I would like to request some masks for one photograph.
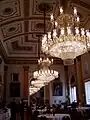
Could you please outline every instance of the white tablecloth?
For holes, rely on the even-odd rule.
[[[90,107],[78,107],[75,109],[79,110],[77,109],[83,110],[90,109]]]
[[[49,119],[56,120],[63,120],[61,119],[65,116],[68,116],[70,119],[70,115],[68,114],[54,114],[56,115],[50,114],[47,114],[43,115],[39,115],[38,117],[44,116]]]
[[[42,109],[38,109],[36,110],[40,113],[38,114],[42,114],[42,113],[47,111],[47,109],[44,109],[40,110]],[[32,110],[33,113],[35,110]]]

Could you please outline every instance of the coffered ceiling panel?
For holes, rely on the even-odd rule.
[[[28,45],[23,44],[25,45],[21,44],[20,40],[21,41],[24,39],[21,37],[19,37],[15,39],[14,38],[10,40],[11,41],[6,43],[6,47],[8,51],[8,56],[10,57],[14,56],[12,57],[36,57],[34,56],[38,57],[38,43],[29,42]]]
[[[46,15],[45,18],[46,28],[46,32],[50,31],[51,27],[50,18],[50,14],[53,13],[55,14],[55,18],[58,16],[59,12],[59,8],[60,2],[64,1],[63,3],[64,5],[66,0],[0,0],[0,50],[5,59],[6,59],[7,63],[29,63],[27,62],[33,59],[33,64],[34,62],[36,63],[37,59],[41,56],[39,55],[43,56],[42,52],[41,51],[41,39],[44,32],[44,5],[45,7],[45,11]],[[72,4],[72,6],[76,6],[78,10],[78,13],[81,19],[81,26],[83,26],[89,29],[90,27],[90,0],[71,0]],[[61,61],[62,60],[60,58],[59,61]],[[63,62],[59,62],[61,63]],[[17,62],[18,61],[20,62]]]
[[[37,42],[40,36],[42,36],[42,33],[41,35],[37,34],[29,34],[28,37],[28,41],[25,42],[28,42],[30,41]]]
[[[31,20],[29,23],[29,31],[34,32],[39,32],[44,33],[44,20],[39,20],[35,19],[37,20]],[[49,27],[50,21],[48,21],[50,20],[46,21],[46,25],[45,28],[46,26],[46,31],[49,31]]]
[[[21,7],[23,3],[23,0],[8,0],[10,1],[6,0],[1,0],[0,3],[0,23],[11,20],[13,19],[14,21],[16,17],[17,18],[23,16],[23,6],[21,10]]]
[[[0,28],[1,30],[1,32],[3,40],[4,40],[11,37],[21,33],[25,31],[24,30],[23,22],[16,22],[9,24],[5,25]]]
[[[46,14],[47,12],[46,16],[50,16],[50,13],[55,11],[57,3],[55,0],[30,0],[30,17],[42,17],[43,16],[44,8],[44,3],[46,7],[45,6],[46,10]]]

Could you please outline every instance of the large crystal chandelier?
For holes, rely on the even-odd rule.
[[[36,80],[31,82],[31,86],[35,87],[39,87],[40,88],[44,86],[45,85],[45,81],[37,80],[36,78]]]
[[[85,30],[84,28],[80,28],[80,19],[78,15],[77,16],[77,11],[76,7],[74,7],[74,11],[73,15],[68,13],[64,13],[63,9],[64,8],[60,7],[60,15],[55,19],[52,13],[51,16],[51,22],[53,26],[53,30],[50,32],[49,32],[43,36],[42,43],[42,51],[45,53],[50,55],[54,57],[61,58],[64,62],[64,64],[73,64],[74,62],[74,58],[75,58],[80,55],[84,54],[88,49],[86,48],[90,48],[90,34],[89,30]]]
[[[39,87],[29,86],[29,95],[30,95],[34,94],[40,90],[40,88]]]
[[[35,84],[40,84],[40,83],[44,85],[49,83],[51,81],[58,77],[58,72],[54,70],[50,69],[50,65],[53,64],[53,59],[50,60],[49,58],[44,58],[43,60],[41,57],[39,61],[38,59],[39,69],[39,70],[34,72],[33,75],[34,78],[37,79],[36,81],[32,81],[32,82],[35,86]],[[38,80],[42,80],[40,81],[42,82],[38,82]]]

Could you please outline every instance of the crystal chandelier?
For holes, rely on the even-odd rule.
[[[38,80],[33,81],[31,82],[31,86],[35,87],[39,87],[40,88],[44,86],[45,85],[44,81]]]
[[[38,60],[39,70],[34,72],[33,75],[34,79],[36,79],[36,81],[33,81],[32,84],[40,85],[40,84],[44,86],[50,82],[51,81],[58,77],[58,72],[54,70],[50,69],[51,64],[53,64],[53,59],[50,59],[46,57],[46,54],[44,58],[41,58]],[[45,7],[45,3],[43,7],[44,7],[43,11],[44,10],[44,33],[47,33],[45,31],[46,31],[45,27],[46,29],[45,24],[45,12],[46,8]],[[40,81],[42,82],[39,82]]]
[[[42,41],[42,51],[45,53],[50,55],[54,57],[60,58],[64,61],[64,65],[66,65],[73,64],[74,62],[74,58],[75,58],[80,55],[85,54],[83,53],[87,52],[90,47],[90,34],[89,30],[85,30],[84,28],[80,28],[80,22],[78,14],[77,16],[77,11],[76,7],[74,7],[74,11],[73,15],[71,14],[64,13],[63,9],[64,8],[60,7],[60,15],[55,19],[52,13],[51,16],[51,22],[53,26],[53,30],[50,32],[49,32],[43,36]]]
[[[30,86],[29,89],[29,95],[30,95],[34,94],[40,90],[40,89],[41,88],[37,87]]]
[[[44,58],[43,60],[41,57],[40,60],[38,60],[38,64],[39,64],[39,70],[38,71],[36,71],[33,73],[33,76],[35,79],[38,79],[36,81],[32,81],[34,85],[36,83],[36,84],[40,84],[40,83],[44,85],[48,84],[51,81],[58,77],[58,72],[54,70],[50,69],[50,65],[53,64],[53,59],[50,60],[49,58]],[[41,82],[38,83],[38,80],[41,80]],[[42,83],[41,82],[42,82]]]

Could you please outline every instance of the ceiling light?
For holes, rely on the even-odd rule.
[[[50,32],[49,32],[43,36],[42,41],[42,51],[45,53],[50,55],[54,57],[60,58],[64,61],[64,65],[72,65],[74,63],[74,59],[78,56],[83,54],[88,51],[89,48],[90,50],[90,31],[88,30],[83,29],[85,28],[80,28],[80,19],[78,15],[77,14],[77,10],[75,6],[74,8],[74,12],[72,16],[72,14],[64,13],[64,11],[62,7],[60,7],[60,14],[55,20],[53,14],[51,14],[51,22],[53,26],[53,30]]]

